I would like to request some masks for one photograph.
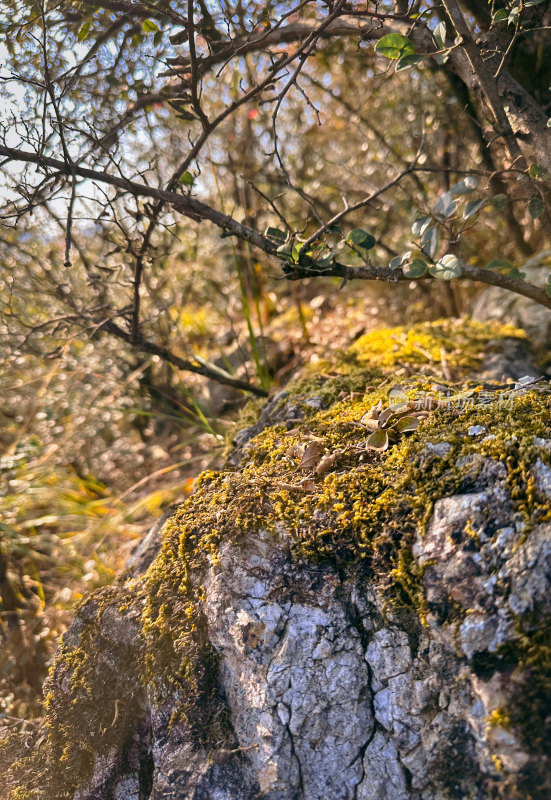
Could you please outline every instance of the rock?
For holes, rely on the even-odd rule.
[[[551,794],[551,662],[551,524],[548,519],[549,421],[550,394],[527,390],[517,392],[511,404],[436,411],[414,431],[396,439],[385,453],[366,451],[367,430],[359,421],[381,397],[381,389],[347,363],[341,379],[333,378],[335,394],[300,383],[266,403],[257,423],[237,436],[232,467],[200,477],[196,492],[149,537],[119,581],[83,600],[64,639],[47,685],[46,732],[41,739],[26,738],[26,755],[7,769],[6,785],[37,800],[159,800],[172,797],[184,800],[546,800]],[[328,454],[338,449],[342,457],[322,476],[300,471],[288,456],[290,447],[314,438]],[[478,425],[488,436],[469,434]]]
[[[490,287],[481,292],[475,301],[472,311],[472,319],[484,322],[493,319],[507,322],[524,329],[537,348],[548,348],[551,342],[551,316],[546,308],[524,297],[496,287]],[[525,281],[544,287],[551,263],[551,250],[545,250],[530,259],[519,268],[526,274]],[[521,377],[520,374],[511,377]],[[532,374],[529,369],[527,374]]]

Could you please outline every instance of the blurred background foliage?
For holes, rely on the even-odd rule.
[[[162,357],[163,350],[274,392],[302,364],[376,326],[468,313],[477,292],[470,284],[443,281],[342,285],[335,279],[313,278],[300,283],[282,281],[276,262],[241,240],[222,238],[214,226],[179,216],[167,205],[152,228],[154,202],[76,180],[70,267],[65,266],[66,215],[72,184],[58,185],[32,164],[19,168],[4,166],[5,224],[0,233],[0,448],[0,725],[23,727],[40,715],[40,690],[58,638],[70,620],[73,603],[86,592],[113,579],[156,516],[188,494],[200,469],[217,466],[246,393],[182,370]],[[495,162],[508,163],[499,137],[490,155],[472,97],[446,66],[393,72],[367,40],[345,37],[322,39],[278,111],[276,155],[272,105],[261,98],[235,109],[209,136],[204,150],[179,177],[179,188],[260,231],[271,225],[307,236],[326,218],[397,178],[416,157],[418,168],[346,220],[348,228],[360,227],[374,236],[373,261],[385,263],[413,247],[412,222],[431,213],[439,196],[469,173],[479,177],[471,200],[506,199],[482,205],[473,219],[453,218],[440,225],[441,253],[460,246],[462,258],[478,267],[497,257],[517,266],[549,244],[546,220],[529,214],[530,186],[520,180],[505,189]],[[153,4],[64,2],[51,5],[5,0],[2,45],[10,66],[1,85],[4,141],[25,143],[59,155],[59,127],[53,103],[44,98],[54,78],[67,149],[88,166],[155,185],[166,185],[200,133],[200,119],[186,111],[186,89],[169,64],[183,58],[185,48],[173,43],[177,5],[164,0]],[[262,80],[268,63],[296,45],[283,43],[276,54],[258,50],[230,59],[202,75],[202,104],[211,120]],[[206,60],[225,44],[212,29],[237,35],[249,18],[267,29],[291,8],[290,4],[238,3],[233,6],[198,3],[198,47]],[[104,319],[130,320],[138,261],[142,266],[140,333],[162,350],[150,353],[106,332]],[[533,85],[547,108],[551,61],[534,57],[525,37],[515,51],[517,75]],[[317,19],[308,2],[286,21]],[[479,3],[469,19],[476,28],[487,7]],[[24,197],[33,214],[19,212]],[[379,12],[391,13],[392,5],[380,3]]]

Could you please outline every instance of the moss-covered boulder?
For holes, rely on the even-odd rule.
[[[551,522],[551,398],[546,381],[527,380],[526,342],[518,332],[503,326],[451,321],[369,334],[330,360],[313,364],[291,385],[257,411],[247,411],[247,426],[237,431],[226,470],[201,476],[195,493],[151,537],[117,584],[84,600],[62,644],[46,688],[46,729],[24,743],[0,741],[0,755],[12,800],[89,800],[202,799],[253,800],[440,800],[458,798],[543,800],[551,795]]]

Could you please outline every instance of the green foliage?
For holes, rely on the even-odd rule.
[[[402,270],[405,276],[409,278],[416,278],[424,276],[427,272],[428,268],[426,262],[421,259],[416,258],[402,266]]]
[[[377,240],[373,236],[362,229],[357,228],[348,233],[348,240],[352,243],[360,247],[365,250],[368,250],[373,248]]]
[[[436,278],[448,281],[461,276],[463,271],[461,263],[455,255],[451,254],[446,254],[433,266],[429,267],[429,273]]]
[[[382,293],[369,303],[386,311],[431,316],[442,303],[467,311],[473,289],[452,290],[432,278],[449,281],[461,276],[461,264],[485,265],[517,280],[527,251],[546,245],[544,208],[549,204],[548,153],[535,151],[526,164],[508,149],[513,138],[523,150],[523,137],[496,127],[490,147],[483,140],[494,112],[486,103],[484,86],[475,100],[454,67],[466,54],[451,18],[442,23],[437,8],[414,8],[395,23],[389,9],[363,11],[345,36],[317,36],[315,49],[291,36],[295,24],[314,30],[327,20],[328,4],[305,4],[290,21],[284,4],[200,5],[186,22],[173,7],[129,5],[123,13],[111,4],[40,4],[7,0],[1,13],[0,40],[8,56],[0,106],[0,125],[6,144],[45,158],[67,159],[93,173],[2,159],[2,232],[0,236],[0,354],[5,364],[0,439],[7,479],[2,496],[4,557],[22,621],[27,612],[52,634],[29,645],[29,654],[47,644],[36,673],[43,669],[68,609],[55,598],[108,580],[116,564],[109,551],[113,537],[128,544],[143,531],[148,510],[156,514],[188,485],[181,463],[202,464],[206,452],[216,451],[223,426],[210,406],[215,380],[247,380],[269,391],[305,353],[306,314],[311,298],[331,299],[338,284],[312,276],[362,266],[379,277],[382,266],[391,282],[408,277],[391,297]],[[466,18],[491,74],[528,92],[542,112],[547,109],[551,66],[540,54],[548,49],[549,32],[536,24],[543,7],[531,1],[496,10],[476,1]],[[278,315],[290,359],[284,365],[270,363],[264,335]],[[362,29],[371,13],[379,14],[380,41],[365,48]],[[210,372],[210,384],[174,365],[183,361]],[[514,24],[518,34],[505,53],[501,20]],[[272,278],[276,277],[309,278],[303,286]],[[16,703],[33,707],[34,689]],[[243,398],[235,392],[224,399],[229,407]],[[531,129],[519,116],[518,131]],[[188,26],[196,26],[191,48]],[[175,203],[158,200],[169,192]]]
[[[424,56],[418,54],[411,53],[400,57],[397,65],[396,66],[396,72],[409,69],[423,61]]]
[[[375,47],[376,52],[390,59],[400,59],[408,55],[414,54],[415,48],[413,44],[409,38],[403,35],[396,33],[384,35],[377,43]]]
[[[529,168],[529,175],[533,180],[544,181],[548,178],[548,171],[546,167],[542,165],[538,164],[532,164]]]
[[[528,210],[530,215],[533,219],[537,219],[539,217],[544,213],[545,209],[545,205],[543,201],[540,196],[536,195],[537,196],[532,197],[528,204]]]
[[[180,177],[179,179],[181,184],[182,184],[187,187],[193,186],[192,185],[195,179],[193,174],[189,171],[185,171]]]

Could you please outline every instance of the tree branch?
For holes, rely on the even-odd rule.
[[[158,189],[120,177],[79,166],[70,166],[59,160],[0,145],[0,156],[4,156],[9,160],[36,164],[43,167],[48,166],[66,175],[74,174],[111,185],[137,196],[149,196],[166,203],[195,221],[210,220],[228,235],[233,235],[250,243],[270,255],[276,255],[277,245],[262,234],[188,195],[181,195],[176,192]],[[310,259],[307,266],[283,264],[284,276],[290,280],[298,280],[317,276],[326,277],[339,277],[346,281],[355,279],[393,282],[411,280],[395,269],[368,265],[361,267],[351,267],[335,261],[328,267],[317,267],[314,260]],[[551,297],[540,287],[488,270],[464,264],[462,278],[496,286],[526,297],[551,310]],[[148,342],[148,347],[156,347],[155,351],[145,350],[160,355],[159,346]],[[192,365],[198,374],[204,374],[201,369]],[[124,335],[130,341],[132,336],[121,330]],[[428,275],[424,279],[435,279]]]
[[[182,358],[171,352],[168,348],[143,338],[134,339],[131,333],[127,332],[112,320],[106,320],[98,326],[98,330],[103,330],[126,342],[135,348],[143,352],[155,355],[181,370],[197,374],[233,388],[254,394],[259,397],[268,397],[268,392],[260,387],[250,383],[229,377],[225,377],[223,373],[210,369],[206,366],[197,364]]]
[[[75,175],[115,187],[136,197],[149,197],[168,204],[184,215],[196,221],[209,220],[224,231],[226,235],[234,235],[258,247],[265,252],[271,254],[276,253],[277,245],[255,230],[235,220],[231,217],[190,196],[173,191],[151,187],[125,178],[78,165],[71,166],[60,160],[27,151],[10,148],[0,145],[0,155],[11,161],[30,163],[43,167],[48,167],[64,175]]]
[[[393,283],[406,281],[411,282],[412,278],[406,277],[401,271],[387,267],[381,267],[369,265],[358,267],[351,267],[335,261],[331,266],[323,268],[316,268],[315,266],[287,265],[283,267],[284,274],[288,280],[298,280],[314,277],[336,277],[341,278],[346,282],[353,280],[375,280]],[[544,289],[521,280],[517,280],[500,273],[462,263],[463,275],[453,280],[469,280],[498,287],[526,297],[551,310],[551,296],[547,295]],[[426,275],[414,280],[439,280],[432,276]]]

